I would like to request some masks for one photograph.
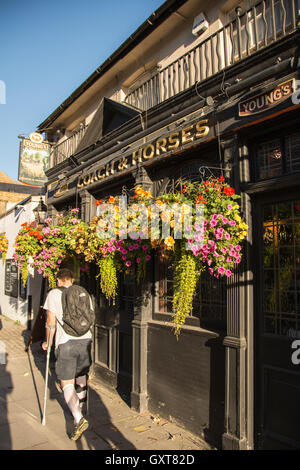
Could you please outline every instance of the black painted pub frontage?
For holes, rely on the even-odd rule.
[[[82,274],[81,281],[97,299],[98,308],[94,337],[94,379],[117,390],[130,406],[141,412],[146,410],[176,422],[220,449],[300,449],[300,365],[292,361],[293,343],[300,334],[300,94],[295,91],[299,86],[299,30],[293,34],[230,67],[226,75],[220,73],[144,112],[128,114],[109,100],[105,103],[113,122],[119,122],[118,126],[107,131],[100,142],[93,141],[94,130],[105,121],[96,115],[79,153],[74,156],[77,166],[68,160],[48,172],[49,179],[65,171],[65,179],[47,189],[47,203],[49,215],[76,207],[80,208],[82,218],[88,222],[96,213],[95,201],[110,196],[127,194],[137,183],[156,196],[173,190],[179,178],[195,180],[211,175],[223,175],[241,196],[242,213],[250,229],[244,244],[244,257],[241,267],[230,280],[218,280],[204,273],[199,283],[192,316],[187,321],[177,341],[171,327],[172,272],[165,261],[157,258],[148,266],[147,279],[140,287],[133,278],[120,276],[118,299],[114,307],[108,305],[99,290],[96,269],[92,266],[88,274]]]

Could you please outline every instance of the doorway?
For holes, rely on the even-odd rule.
[[[255,412],[256,448],[263,449],[300,449],[300,408],[299,404],[300,390],[300,365],[294,363],[293,358],[295,340],[300,339],[300,194],[277,200],[268,196],[254,203],[254,222],[255,246],[260,249],[255,274],[254,324],[255,330]]]

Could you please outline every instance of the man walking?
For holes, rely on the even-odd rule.
[[[43,350],[47,350],[50,336],[50,332],[56,328],[55,350],[56,360],[55,368],[58,379],[60,380],[65,400],[74,418],[74,429],[69,439],[75,440],[79,439],[84,431],[88,428],[89,424],[87,420],[82,413],[81,403],[86,400],[87,388],[87,375],[89,371],[91,363],[91,352],[92,334],[90,330],[81,336],[72,336],[66,333],[63,327],[63,309],[62,302],[63,288],[68,288],[73,285],[74,279],[73,273],[68,269],[61,269],[57,275],[57,288],[52,289],[48,294],[43,308],[47,311],[46,330],[46,340],[42,345]],[[90,298],[91,309],[93,309],[91,300]],[[52,339],[55,335],[51,334]]]

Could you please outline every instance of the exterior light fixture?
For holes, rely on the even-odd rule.
[[[43,199],[41,196],[39,202],[37,206],[33,211],[35,218],[38,224],[44,224],[45,219],[47,214],[47,206],[44,204]]]

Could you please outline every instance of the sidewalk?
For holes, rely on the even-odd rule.
[[[46,421],[46,426],[41,426],[44,401],[44,380],[46,353],[42,351],[39,343],[33,344],[27,354],[24,349],[30,333],[4,316],[0,316],[0,358],[3,344],[6,350],[6,364],[0,364],[0,450],[137,450],[208,450],[209,446],[198,438],[172,423],[146,412],[140,415],[129,408],[117,392],[108,389],[91,380],[89,396],[89,428],[78,441],[74,442],[70,440],[68,436],[71,432],[73,427],[73,420],[62,395],[55,383],[54,363],[50,361],[50,372],[49,376]]]

